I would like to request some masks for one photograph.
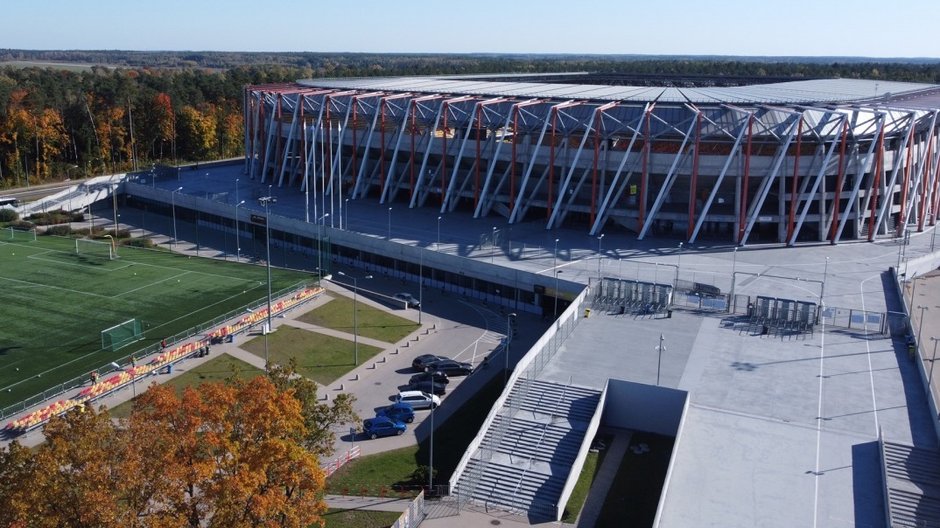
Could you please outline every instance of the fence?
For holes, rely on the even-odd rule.
[[[325,475],[328,478],[345,464],[361,455],[361,450],[360,446],[354,446],[348,450],[341,456],[331,461],[324,467]]]
[[[83,374],[49,388],[41,393],[34,395],[0,410],[0,419],[5,419],[16,414],[20,413],[45,401],[53,399],[69,391],[79,388],[90,379],[91,371]],[[220,325],[224,322],[244,315],[249,310],[266,309],[266,299],[251,303],[171,336],[166,339],[169,344],[180,342],[197,335],[203,334],[207,331]],[[137,349],[113,362],[120,364],[130,363],[133,358],[142,358],[158,352],[162,349],[161,343],[155,343],[142,349]],[[278,298],[286,295],[291,292],[311,286],[307,282],[303,281],[272,294],[272,298]]]
[[[402,514],[390,528],[417,528],[426,516],[424,491],[422,491],[409,505],[408,509],[403,512]]]

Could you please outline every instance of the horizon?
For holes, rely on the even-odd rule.
[[[613,0],[595,0],[574,8],[553,1],[538,3],[482,0],[472,5],[441,6],[430,0],[413,0],[404,7],[375,0],[360,0],[356,6],[329,4],[312,6],[299,0],[274,0],[261,7],[246,0],[209,0],[197,3],[175,0],[129,6],[116,0],[101,0],[92,8],[64,0],[46,0],[38,2],[18,2],[8,5],[0,25],[0,49],[40,51],[85,51],[398,54],[463,54],[740,57],[811,58],[940,59],[940,46],[932,20],[940,19],[940,2],[915,0],[904,7],[911,15],[901,23],[885,23],[883,3],[875,0],[835,0],[824,5],[826,12],[813,0],[791,0],[782,11],[777,4],[730,0],[717,7],[688,0],[675,0],[666,4],[624,5]],[[37,31],[34,21],[42,21],[42,31]]]

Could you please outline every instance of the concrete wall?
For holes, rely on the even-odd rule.
[[[650,432],[670,436],[676,436],[680,425],[688,394],[687,392],[675,389],[647,385],[620,380],[611,379],[608,383],[605,408],[602,421],[605,426]]]

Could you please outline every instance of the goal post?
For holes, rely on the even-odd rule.
[[[106,350],[115,351],[127,345],[142,339],[142,326],[140,321],[135,318],[124,322],[101,331],[101,349]]]
[[[9,232],[8,235],[9,240],[16,241],[36,241],[36,229],[26,229],[10,226],[8,229]]]
[[[108,242],[86,239],[75,239],[75,253],[81,255],[95,256],[108,259],[113,260],[116,256],[112,243]]]

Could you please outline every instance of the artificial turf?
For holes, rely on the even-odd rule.
[[[76,253],[74,239],[46,236],[19,235],[4,229],[0,234],[0,304],[3,316],[0,328],[0,408],[17,402],[108,364],[112,361],[222,315],[239,310],[267,296],[266,273],[264,267],[180,255],[162,250],[120,247],[114,261],[91,245],[87,253]],[[142,321],[143,339],[115,351],[102,349],[101,331],[133,318]],[[284,270],[272,270],[272,290],[276,292],[311,279],[308,274]]]

